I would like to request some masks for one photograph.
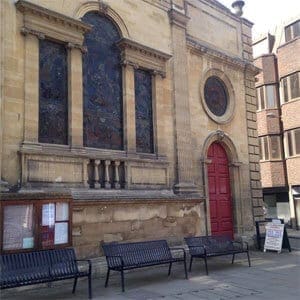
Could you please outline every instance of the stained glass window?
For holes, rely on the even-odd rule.
[[[142,70],[135,70],[134,76],[135,82],[135,112],[136,118],[136,151],[143,153],[154,153],[153,140],[153,130],[152,107],[152,77],[150,73],[146,71]]]
[[[227,108],[228,102],[227,91],[225,85],[219,78],[213,76],[208,78],[205,84],[204,91],[205,101],[209,109],[213,114],[217,116],[221,116],[225,114]]]
[[[39,45],[39,142],[45,143],[62,144],[68,144],[68,92],[67,69],[67,51],[64,45],[47,40],[40,40]]]
[[[92,31],[85,35],[84,45],[88,48],[87,53],[83,55],[83,97],[84,105],[83,109],[84,119],[84,130],[83,137],[85,146],[89,147],[119,150],[123,150],[123,131],[122,108],[122,71],[120,63],[120,51],[115,43],[120,39],[120,35],[115,25],[107,18],[96,12],[89,12],[83,17],[83,21],[93,26]]]

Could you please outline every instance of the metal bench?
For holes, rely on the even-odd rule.
[[[229,237],[225,236],[201,236],[197,237],[186,237],[185,241],[189,248],[190,256],[191,256],[190,261],[189,271],[191,271],[192,263],[194,258],[203,258],[205,263],[206,273],[208,276],[207,257],[213,257],[227,255],[232,255],[232,265],[234,262],[235,254],[242,253],[246,253],[247,255],[249,268],[251,266],[248,243],[244,242],[245,246],[240,242],[232,241]]]
[[[3,289],[18,287],[35,284],[43,283],[47,283],[55,281],[74,278],[74,281],[72,293],[75,293],[78,277],[88,277],[88,288],[89,298],[92,299],[91,274],[91,264],[90,260],[76,260],[75,252],[73,248],[64,248],[66,249],[48,250],[0,255],[0,288]],[[88,263],[88,271],[83,271],[79,270],[77,262],[80,261],[84,261]]]
[[[177,248],[179,247],[169,248],[166,240],[157,240],[155,241],[150,241],[130,243],[119,243],[115,242],[111,243],[103,243],[102,246],[107,262],[107,274],[105,283],[105,287],[107,287],[110,273],[110,270],[119,271],[121,274],[122,291],[124,292],[124,271],[127,270],[138,268],[164,264],[169,264],[168,276],[170,275],[173,262],[184,262],[185,277],[187,280],[186,255],[184,248]],[[183,255],[179,257],[174,257],[171,252],[171,250],[180,250]]]

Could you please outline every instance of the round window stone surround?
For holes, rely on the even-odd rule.
[[[205,75],[203,78],[201,86],[201,101],[204,109],[209,117],[217,123],[223,124],[230,122],[233,116],[235,104],[235,94],[231,83],[227,76],[221,71],[216,69],[211,69],[205,73]]]

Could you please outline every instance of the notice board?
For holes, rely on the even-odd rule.
[[[273,250],[279,252],[281,252],[283,239],[284,231],[284,224],[281,224],[267,223],[266,228],[266,232],[264,248],[264,252],[267,250]]]

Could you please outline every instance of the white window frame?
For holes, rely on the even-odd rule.
[[[293,73],[281,78],[280,81],[280,104],[283,105],[283,104],[288,102],[293,101],[296,99],[299,99],[300,97],[292,98],[291,94],[292,94],[291,88],[290,77],[290,76],[295,74],[296,73],[298,74],[299,86],[300,84],[300,71]],[[285,101],[284,94],[283,80],[286,79],[287,79],[287,93],[288,97]]]
[[[285,149],[286,157],[293,157],[300,156],[300,151],[298,154],[296,151],[296,140],[295,133],[296,131],[300,131],[300,128],[296,128],[285,132],[284,135],[284,145]],[[289,148],[288,132],[289,133],[291,134],[291,144],[293,153],[290,153]]]
[[[260,145],[261,156],[260,161],[275,161],[282,160],[282,147],[281,136],[279,135],[271,135],[269,136],[263,136],[259,137],[260,143],[259,141]],[[278,148],[279,156],[277,157],[273,157],[272,152],[272,148],[271,137],[277,137],[278,144]],[[268,154],[268,158],[266,158],[266,151],[265,146],[265,142],[266,140]]]

